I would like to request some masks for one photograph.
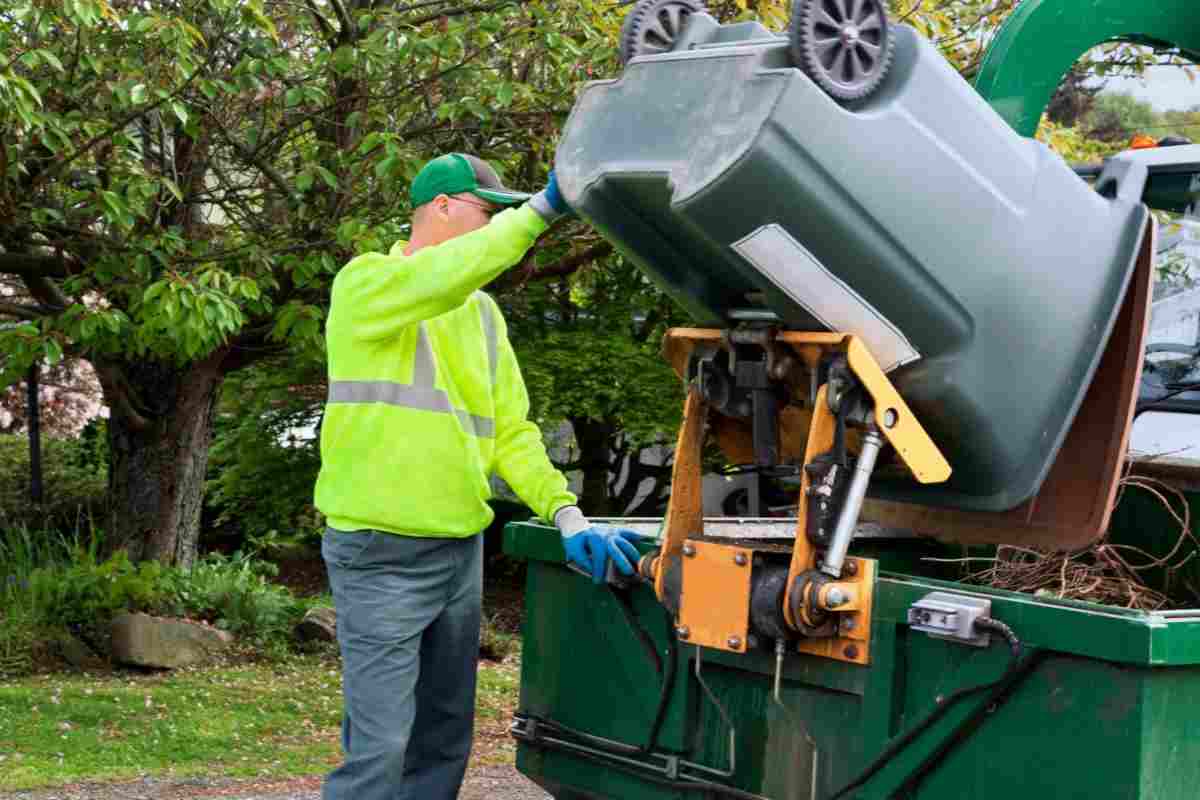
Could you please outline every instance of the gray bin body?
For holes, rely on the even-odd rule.
[[[879,92],[853,106],[840,106],[791,63],[787,40],[753,24],[720,27],[706,15],[695,15],[675,52],[632,60],[618,80],[590,84],[578,98],[559,146],[556,169],[567,202],[704,326],[731,328],[746,310],[771,311],[788,330],[839,330],[860,335],[954,468],[950,482],[937,486],[878,480],[871,495],[927,505],[986,511],[1009,510],[1035,493],[1053,461],[1096,367],[1134,267],[1148,215],[1137,191],[1098,195],[1044,144],[1017,136],[925,40],[905,26],[895,26],[896,62]]]

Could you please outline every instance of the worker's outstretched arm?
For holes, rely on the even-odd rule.
[[[497,323],[497,368],[494,387],[495,429],[494,468],[519,497],[543,520],[553,521],[557,512],[576,503],[577,497],[568,490],[567,478],[550,462],[539,427],[528,419],[529,399],[517,360],[507,337],[507,330],[503,318],[491,299],[485,298]]]
[[[568,490],[566,478],[550,463],[539,428],[528,419],[529,399],[518,364],[507,337],[506,326],[494,305],[492,309],[498,322],[498,365],[495,388],[496,429],[495,452],[495,469],[517,494],[538,516],[559,528],[567,560],[576,564],[591,575],[594,581],[603,582],[610,559],[619,572],[627,576],[633,574],[639,555],[634,545],[641,537],[633,531],[601,525],[593,525],[575,504],[578,498]]]
[[[377,340],[396,335],[410,325],[438,316],[462,305],[470,295],[507,269],[517,264],[547,226],[545,219],[528,203],[521,207],[500,212],[486,226],[436,245],[422,248],[412,255],[369,253],[356,257],[341,270],[334,282],[332,293],[333,317],[356,337],[365,340]]]

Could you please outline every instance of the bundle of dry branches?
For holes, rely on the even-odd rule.
[[[1107,536],[1088,548],[1071,552],[1060,552],[1006,545],[998,546],[995,558],[935,559],[968,565],[976,562],[987,563],[984,569],[968,572],[962,582],[1047,597],[1077,600],[1150,611],[1181,605],[1194,605],[1197,592],[1193,585],[1176,586],[1179,570],[1200,554],[1200,543],[1191,531],[1189,506],[1182,492],[1169,484],[1149,477],[1130,474],[1128,469],[1120,484],[1120,494],[1133,487],[1149,492],[1163,504],[1179,527],[1179,535],[1171,551],[1159,558],[1136,546],[1113,543]],[[1161,590],[1147,586],[1145,575],[1152,570],[1164,570]],[[1174,596],[1173,588],[1183,590],[1181,596]]]

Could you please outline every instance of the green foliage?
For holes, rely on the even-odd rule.
[[[315,427],[323,407],[323,395],[314,393],[310,387],[321,383],[323,367],[319,362],[307,366],[271,361],[230,377],[222,391],[210,457],[206,500],[213,526],[235,528],[239,544],[258,551],[291,541],[312,543],[318,540],[324,525],[313,504],[313,488],[320,465],[319,441],[295,434]]]
[[[535,412],[538,419],[553,420],[576,417],[613,420],[637,444],[652,444],[677,426],[682,402],[682,384],[654,347],[628,337],[588,335],[588,331],[555,331],[523,348],[522,364],[531,396],[536,399]]]
[[[1036,138],[1045,143],[1069,163],[1082,163],[1098,161],[1118,149],[1111,144],[1092,138],[1076,127],[1066,127],[1057,124],[1044,117],[1037,132]]]
[[[82,548],[79,533],[69,536],[51,529],[35,529],[20,527],[0,527],[0,679],[15,677],[29,673],[38,665],[37,655],[44,650],[52,626],[45,623],[46,616],[35,604],[31,588],[32,580],[48,567],[61,568]]]
[[[17,603],[20,595],[28,589],[28,577],[36,570],[43,567],[67,562],[80,547],[80,539],[77,535],[67,536],[58,531],[47,529],[33,529],[23,526],[0,527],[0,606],[11,607]]]
[[[466,149],[490,160],[513,186],[534,191],[545,183],[558,132],[581,82],[615,73],[615,34],[626,9],[598,0],[489,4],[265,3],[260,0],[200,0],[182,4],[14,1],[0,7],[0,162],[0,276],[23,280],[32,300],[25,312],[0,311],[0,385],[18,379],[30,362],[68,352],[102,367],[114,424],[161,432],[160,443],[179,433],[158,424],[175,412],[147,375],[202,367],[223,376],[268,356],[320,358],[331,281],[339,268],[358,252],[386,249],[404,235],[410,216],[407,185],[425,160],[442,152]],[[252,526],[267,533],[297,524],[274,509],[262,511]],[[250,510],[231,480],[220,485],[222,508]],[[116,483],[132,487],[155,476],[119,475]],[[132,529],[112,531],[123,542],[146,534]],[[147,487],[122,493],[118,500],[154,492]],[[118,508],[117,526],[137,516]],[[158,445],[142,436],[134,446]]]
[[[501,662],[518,649],[520,640],[518,635],[504,630],[498,625],[496,619],[485,617],[482,621],[480,640],[480,652],[481,658],[491,661]]]
[[[157,562],[151,561],[135,565],[122,550],[106,560],[99,562],[94,552],[79,550],[69,564],[35,569],[29,577],[29,603],[40,621],[46,624],[60,624],[72,629],[86,629],[98,635],[115,614],[123,610],[151,612],[157,610],[166,598],[164,583],[166,569]]]
[[[88,529],[91,519],[99,517],[104,505],[107,486],[107,467],[96,463],[99,445],[92,440],[42,439],[43,503],[36,507],[30,500],[30,466],[28,437],[21,435],[0,435],[0,529],[25,529],[43,531],[75,532]]]
[[[225,630],[263,642],[286,637],[303,612],[303,608],[287,590],[267,581],[278,572],[274,565],[239,554],[229,557],[214,553],[205,557],[186,573],[171,569],[164,582],[168,611],[207,621]]]
[[[0,127],[9,131],[0,154],[0,205],[20,233],[4,240],[5,249],[29,248],[46,257],[39,272],[59,279],[68,301],[62,312],[0,332],[6,378],[14,379],[33,358],[58,356],[66,347],[114,362],[138,358],[186,364],[236,344],[284,344],[319,351],[329,282],[339,266],[358,251],[385,248],[398,238],[408,215],[406,185],[422,163],[436,153],[461,147],[491,158],[520,185],[532,188],[545,176],[558,120],[568,111],[578,82],[615,66],[612,37],[624,11],[591,0],[486,6],[462,10],[425,3],[407,6],[357,4],[343,17],[333,6],[209,0],[179,5],[42,4],[21,0],[0,13],[0,52],[12,55],[0,62]],[[0,256],[0,272],[28,273],[28,264],[7,266]],[[82,303],[88,292],[107,301]]]
[[[666,328],[686,321],[680,309],[620,256],[605,256],[567,276],[547,284],[528,284],[521,293],[502,296],[510,333],[530,396],[531,416],[548,434],[557,430],[565,419],[573,425],[572,462],[563,466],[568,470],[581,469],[584,479],[582,503],[587,514],[612,514],[628,512],[643,478],[655,477],[660,491],[669,483],[669,469],[641,463],[641,449],[672,440],[680,419],[683,398],[682,383],[658,351]],[[566,256],[550,247],[538,251],[538,259],[552,260]],[[624,471],[633,478],[618,487],[616,477]]]
[[[564,282],[544,287],[528,287],[521,295],[504,298],[512,338],[531,399],[531,417],[546,424],[577,417],[612,420],[635,442],[648,443],[677,428],[682,402],[682,384],[659,352],[660,338],[670,324],[684,320],[680,311],[631,265],[618,257],[610,257],[583,269]]]
[[[1125,93],[1105,93],[1096,96],[1093,108],[1082,123],[1093,137],[1126,145],[1134,134],[1147,132],[1156,126],[1157,116],[1150,104]]]
[[[93,471],[98,474],[106,474],[110,457],[110,450],[107,420],[101,417],[95,417],[86,424],[80,433],[78,439],[78,447],[75,457],[75,464],[82,469]]]
[[[20,642],[27,640],[36,629],[67,629],[75,632],[102,651],[107,648],[108,625],[118,613],[129,611],[204,620],[254,643],[282,645],[287,641],[292,627],[315,600],[297,601],[286,589],[267,580],[278,572],[274,565],[240,553],[230,557],[210,553],[187,572],[152,561],[133,564],[123,550],[102,561],[97,543],[67,549],[65,540],[39,545],[27,531],[0,530],[0,599],[4,604],[1,628],[12,627],[12,636],[0,638],[0,662],[23,649]]]
[[[43,636],[28,609],[20,606],[7,606],[0,610],[0,680],[13,679],[30,673],[35,667],[34,653],[38,642]]]

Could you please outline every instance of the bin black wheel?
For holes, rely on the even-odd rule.
[[[623,65],[635,57],[667,52],[671,50],[691,14],[705,11],[704,5],[698,0],[640,0],[628,14],[623,24],[620,39],[620,58]]]
[[[890,69],[893,57],[893,45],[884,0],[794,0],[790,36],[791,50],[796,64],[829,95],[839,101],[858,100],[869,96],[879,87]]]

